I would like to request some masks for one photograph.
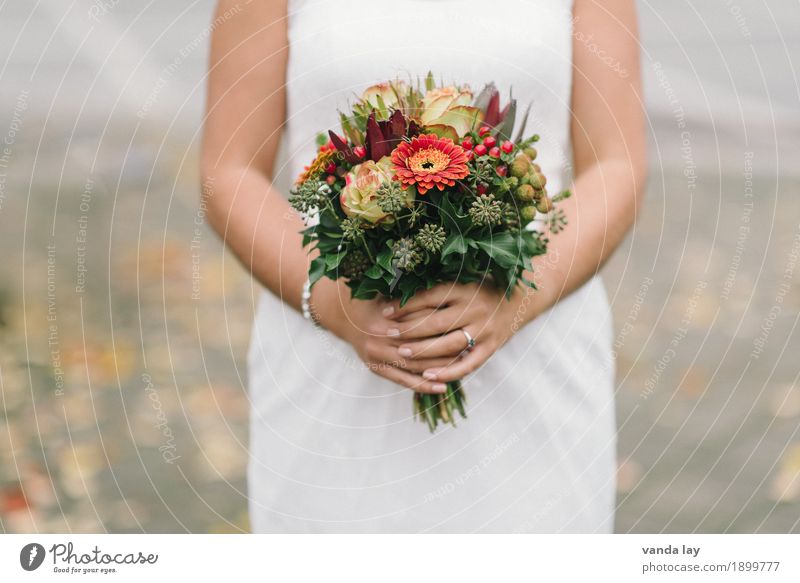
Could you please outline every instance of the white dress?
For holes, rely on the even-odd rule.
[[[469,418],[430,434],[425,424],[412,419],[412,393],[367,371],[350,345],[312,325],[268,291],[261,294],[248,357],[251,416],[249,479],[249,511],[254,532],[607,532],[613,530],[615,479],[614,371],[609,306],[601,282],[595,278],[521,330],[478,371],[465,380]],[[429,70],[446,82],[468,83],[474,90],[493,80],[506,96],[511,88],[520,105],[534,104],[527,130],[541,134],[539,161],[555,193],[569,180],[572,0],[290,0],[287,128],[289,167],[280,169],[295,177],[314,155],[316,133],[338,126],[337,110],[346,110],[354,94],[377,82],[399,76],[424,77]]]

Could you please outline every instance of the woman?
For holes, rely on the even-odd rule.
[[[213,38],[202,167],[212,224],[262,286],[249,356],[251,414],[250,513],[255,532],[603,532],[613,529],[615,450],[611,332],[608,302],[596,272],[631,227],[645,175],[643,124],[638,79],[638,44],[633,0],[511,0],[500,3],[468,0],[273,0],[242,5],[235,0],[221,0]],[[351,300],[345,285],[324,279],[313,288],[310,303],[321,325],[318,329],[299,312],[309,262],[298,233],[304,225],[272,183],[283,172],[295,177],[314,153],[316,133],[338,126],[338,114],[354,93],[384,79],[423,77],[429,70],[441,79],[478,88],[489,80],[533,108],[528,128],[540,134],[540,163],[554,193],[567,186],[572,169],[574,195],[564,206],[571,224],[551,242],[551,252],[535,265],[539,292],[517,290],[509,302],[490,285],[443,285],[421,294],[400,310],[396,302]],[[410,390],[437,393],[448,380],[466,377],[469,419],[433,434],[412,418]],[[288,169],[275,164],[281,137],[289,150]],[[477,342],[473,350],[460,359],[469,335]]]

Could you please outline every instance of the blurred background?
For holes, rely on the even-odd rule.
[[[0,0],[0,413],[0,532],[246,532],[247,409],[245,357],[255,290],[246,275],[206,226],[197,176],[198,144],[213,1]],[[796,329],[800,312],[800,73],[800,4],[795,0],[656,0],[639,2],[650,138],[651,179],[641,220],[604,273],[615,316],[618,365],[619,485],[618,532],[800,532],[800,336]]]

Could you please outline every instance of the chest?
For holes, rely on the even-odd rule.
[[[368,0],[291,0],[289,13],[290,65],[292,73],[313,75],[319,87],[326,86],[334,91],[348,81],[355,87],[392,77],[424,77],[430,70],[447,82],[468,83],[476,87],[491,79],[502,89],[512,90],[518,98],[533,97],[539,87],[561,88],[560,81],[571,73],[571,37],[572,25],[571,0]]]

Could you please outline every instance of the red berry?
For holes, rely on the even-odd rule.
[[[505,153],[511,153],[514,149],[514,144],[510,141],[507,140],[502,143],[501,148]]]
[[[326,169],[326,173],[329,174],[333,174],[335,173],[337,168],[335,162],[331,162],[327,165]]]
[[[471,139],[467,138],[462,141],[461,146],[466,150],[471,150],[473,147],[473,143]]]
[[[492,148],[496,146],[497,142],[496,138],[492,136],[487,136],[483,141],[484,145],[488,148]]]
[[[327,149],[331,151],[335,151],[336,149],[336,148],[332,141],[330,139],[327,144]]]
[[[359,158],[365,158],[367,154],[366,149],[365,147],[361,146],[355,146],[353,149],[354,154]]]
[[[508,172],[508,167],[504,165],[503,165],[496,167],[496,173],[501,177],[506,177]]]
[[[326,179],[327,184],[331,186],[336,182],[336,177],[332,175],[329,175]]]
[[[496,147],[493,147],[489,152],[489,156],[496,158],[500,157],[501,153],[500,148]]]
[[[479,130],[479,135],[482,137],[489,133],[491,130],[491,128],[487,126],[482,126]]]
[[[488,185],[487,185],[483,183],[477,185],[477,192],[482,195],[485,194],[488,190]]]
[[[477,156],[482,156],[486,154],[487,152],[487,148],[482,144],[477,144],[479,145],[475,146],[474,151]]]
[[[466,157],[468,161],[470,161],[474,158],[475,154],[474,151],[470,150],[466,150],[465,153],[465,157]]]

